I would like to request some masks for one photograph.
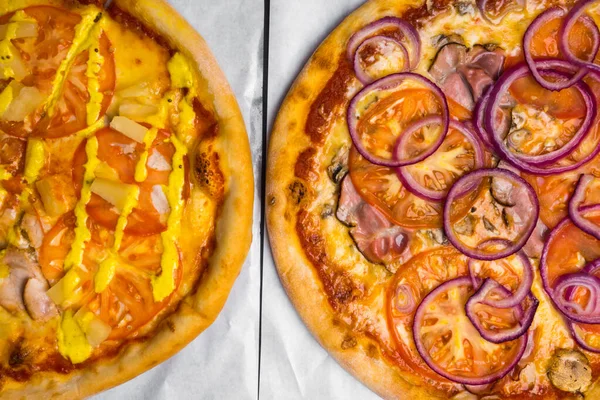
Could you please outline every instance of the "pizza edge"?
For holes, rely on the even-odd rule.
[[[211,98],[219,128],[219,133],[214,142],[214,147],[219,156],[220,168],[225,178],[225,188],[223,201],[215,226],[215,247],[207,265],[191,293],[181,299],[175,310],[162,321],[148,338],[129,342],[115,356],[103,358],[86,367],[64,374],[53,372],[35,373],[30,380],[22,383],[13,382],[8,390],[2,392],[2,397],[8,399],[42,395],[54,398],[82,398],[118,385],[152,368],[181,350],[214,322],[220,312],[241,269],[251,244],[254,194],[254,183],[250,147],[242,115],[234,95],[223,73],[205,41],[187,21],[164,0],[115,0],[113,4],[140,20],[143,24],[166,39],[171,46],[195,61]],[[54,0],[38,1],[27,0],[27,5],[34,4],[61,5],[61,1]]]
[[[350,36],[367,23],[393,13],[398,5],[388,0],[367,2],[346,17],[319,46],[296,79],[283,102],[273,127],[270,138],[266,179],[266,196],[267,206],[266,219],[273,256],[280,279],[290,299],[303,322],[324,349],[345,369],[369,388],[385,399],[447,398],[444,394],[432,387],[416,384],[423,379],[417,375],[403,371],[386,360],[377,343],[361,334],[357,334],[338,319],[328,300],[314,266],[305,255],[296,230],[296,215],[285,215],[290,200],[287,195],[289,183],[296,179],[294,169],[298,156],[311,142],[304,132],[304,122],[311,104],[337,70],[340,57],[345,56],[345,46]],[[349,338],[356,340],[356,345],[345,349],[341,345]],[[403,1],[403,7],[419,5],[421,1]]]

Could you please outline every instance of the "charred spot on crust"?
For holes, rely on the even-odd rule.
[[[166,324],[169,330],[173,333],[175,332],[175,325],[173,321],[167,319]]]
[[[212,198],[220,199],[223,197],[225,180],[223,175],[219,167],[219,156],[216,152],[208,151],[201,151],[199,148],[194,161],[194,176],[200,187],[206,191]]]
[[[379,354],[379,351],[376,345],[369,343],[366,349],[367,356],[371,358],[378,358]]]
[[[344,351],[345,350],[355,347],[357,345],[357,341],[354,337],[347,335],[343,340],[341,344],[341,347]]]
[[[290,196],[295,204],[299,205],[307,194],[307,191],[305,186],[302,182],[298,181],[294,181],[293,183],[289,185],[289,188]]]
[[[592,370],[589,361],[585,355],[578,350],[570,349],[558,349],[553,355],[548,367],[547,374],[549,379],[554,386],[562,391],[571,392],[583,392],[588,389],[592,381]]]

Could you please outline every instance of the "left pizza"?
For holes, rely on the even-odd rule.
[[[0,397],[21,398],[32,396],[83,397],[125,381],[174,354],[212,323],[221,309],[244,260],[251,241],[253,182],[250,152],[244,124],[234,96],[203,39],[165,2],[153,0],[116,0],[107,8],[94,1],[52,0],[4,0],[0,7]]]

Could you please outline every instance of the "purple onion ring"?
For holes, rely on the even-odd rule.
[[[530,327],[536,312],[539,302],[529,291],[525,295],[529,297],[530,304],[525,311],[519,302],[518,304],[507,308],[516,308],[515,312],[520,320],[519,325],[509,329],[498,331],[492,331],[485,328],[475,313],[474,307],[479,303],[489,305],[497,301],[486,300],[487,295],[493,291],[498,291],[504,294],[508,299],[510,296],[510,292],[496,281],[488,278],[484,282],[479,289],[467,302],[465,307],[466,315],[484,339],[493,343],[502,343],[514,340],[522,336]]]
[[[394,29],[398,30],[402,33],[408,44],[408,49],[410,53],[410,68],[414,70],[420,61],[421,45],[420,38],[418,32],[409,22],[399,18],[393,17],[384,17],[367,25],[353,35],[349,40],[347,47],[347,58],[351,63],[355,58],[355,54],[360,45],[367,39],[373,36],[380,35],[382,31],[389,29]]]
[[[523,51],[525,58],[525,60],[535,80],[544,88],[553,91],[561,90],[572,86],[583,78],[587,73],[587,68],[581,68],[570,78],[566,80],[548,81],[541,75],[536,64],[531,54],[531,42],[538,29],[543,25],[556,18],[562,17],[566,12],[565,10],[559,7],[553,7],[539,14],[529,26],[526,31],[523,38]]]
[[[599,240],[600,240],[600,226],[585,218],[581,213],[581,207],[585,198],[585,193],[588,186],[594,179],[594,176],[589,174],[582,174],[580,177],[574,192],[569,202],[569,216],[574,224],[583,231]]]
[[[383,36],[374,36],[361,43],[355,53],[353,64],[355,74],[359,80],[363,85],[367,85],[376,80],[370,76],[364,68],[362,68],[361,61],[361,50],[366,46],[372,45],[380,41],[387,41],[395,45],[395,47],[401,51],[403,55],[403,64],[401,68],[398,72],[403,72],[408,70],[409,66],[409,55],[404,45],[394,39]]]
[[[516,340],[519,340],[518,351],[514,360],[507,362],[503,368],[488,375],[474,378],[463,377],[455,375],[440,367],[436,363],[431,357],[429,353],[421,339],[420,330],[420,324],[423,320],[424,316],[429,304],[440,294],[452,288],[463,286],[471,286],[470,277],[461,277],[444,282],[424,297],[416,311],[413,322],[413,336],[416,348],[418,352],[427,365],[435,372],[444,377],[455,382],[471,385],[482,385],[493,382],[507,375],[516,365],[521,358],[527,346],[528,339],[526,335],[522,335]]]
[[[374,164],[389,167],[397,167],[416,163],[426,158],[437,150],[442,143],[447,133],[450,124],[448,105],[444,94],[435,84],[423,76],[414,73],[406,72],[404,73],[392,74],[376,81],[362,89],[351,101],[347,111],[347,124],[353,143],[357,150],[365,159]],[[374,91],[393,89],[408,79],[417,81],[422,85],[436,94],[440,101],[442,109],[442,131],[437,141],[426,151],[417,157],[407,160],[385,159],[371,154],[363,145],[357,130],[357,126],[359,118],[357,107],[360,101],[369,94]]]
[[[583,349],[594,353],[600,353],[600,347],[596,347],[592,346],[586,342],[584,338],[577,332],[576,327],[577,329],[577,324],[575,323],[569,323],[569,326],[571,334],[576,343]]]
[[[499,106],[503,96],[514,81],[528,75],[528,67],[524,64],[520,64],[506,71],[495,84],[485,111],[484,124],[485,129],[490,135],[500,156],[520,170],[530,173],[541,175],[549,175],[561,173],[575,169],[587,162],[597,155],[600,150],[600,145],[596,147],[590,154],[572,165],[542,168],[570,154],[587,136],[597,115],[597,106],[595,97],[588,85],[582,81],[573,85],[579,90],[583,97],[588,111],[578,131],[569,142],[558,150],[539,156],[529,156],[512,152],[508,149],[494,123],[494,112]],[[567,62],[553,59],[537,62],[538,66],[545,74],[561,74],[552,68],[573,69],[573,65]]]
[[[562,24],[559,33],[559,48],[567,60],[582,67],[591,69],[597,72],[600,72],[600,67],[592,62],[594,60],[600,48],[600,33],[594,21],[586,15],[583,16],[582,20],[585,25],[591,29],[594,43],[592,52],[589,60],[581,60],[575,56],[569,47],[568,42],[568,37],[569,33],[579,18],[583,13],[588,5],[596,0],[580,0],[570,10]]]
[[[444,199],[446,195],[446,191],[439,191],[430,189],[423,186],[415,179],[406,166],[396,168],[397,175],[407,190],[419,197],[431,201],[440,201]],[[484,167],[485,155],[478,139],[475,134],[462,123],[451,119],[449,128],[460,132],[472,145],[474,152],[474,169],[478,169]],[[402,135],[398,139],[394,152],[395,158],[406,161],[407,159],[402,156],[401,151],[410,134],[426,125],[433,124],[441,124],[443,119],[439,116],[432,116],[420,120],[406,128]],[[442,143],[438,144],[436,138],[436,143],[425,153],[429,153],[432,147],[437,147],[436,152],[439,148],[446,138],[440,135]],[[424,158],[422,153],[419,157],[421,161],[426,162],[426,158],[436,153],[432,152]],[[415,162],[411,162],[410,165],[415,164]],[[417,157],[408,160],[415,160]]]
[[[480,260],[489,261],[504,258],[517,252],[524,246],[535,228],[539,214],[539,205],[537,197],[534,190],[531,185],[513,172],[505,169],[497,168],[485,168],[468,173],[457,180],[449,191],[444,208],[443,224],[446,235],[449,241],[460,251],[469,257]],[[521,237],[515,242],[505,248],[494,253],[488,253],[478,248],[474,249],[465,245],[455,234],[450,217],[452,204],[455,199],[465,192],[465,187],[472,188],[478,186],[478,182],[487,177],[497,177],[508,180],[525,188],[528,199],[533,208],[533,214]],[[524,198],[520,201],[526,201]]]

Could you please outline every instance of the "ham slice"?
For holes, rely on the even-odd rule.
[[[386,265],[391,264],[399,260],[408,249],[408,235],[401,227],[393,224],[378,210],[363,200],[355,188],[350,178],[346,176],[342,183],[337,212],[337,218],[347,225],[351,226],[350,233],[356,243],[358,248],[368,261],[375,263],[380,263]]]
[[[488,87],[497,79],[501,72],[505,59],[504,52],[500,49],[488,50],[484,47],[478,45],[469,50],[466,46],[458,43],[449,43],[441,47],[429,70],[430,74],[448,97],[465,108],[472,111],[477,101]]]

